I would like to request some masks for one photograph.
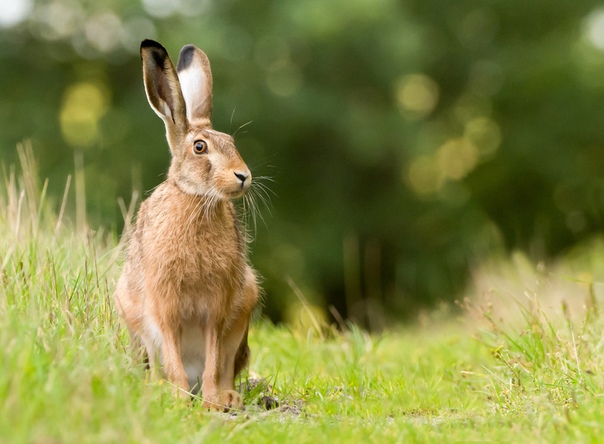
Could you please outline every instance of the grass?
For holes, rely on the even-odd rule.
[[[0,320],[0,443],[92,443],[292,442],[597,442],[604,433],[603,327],[594,286],[563,277],[566,299],[580,303],[557,304],[549,310],[551,285],[562,273],[582,277],[604,259],[604,250],[588,249],[564,269],[553,274],[528,264],[515,268],[507,262],[479,275],[498,276],[497,288],[487,287],[499,299],[514,299],[515,318],[496,304],[474,297],[465,301],[462,316],[432,312],[421,324],[394,329],[372,336],[351,325],[344,333],[327,326],[305,329],[273,325],[261,320],[253,325],[250,336],[252,355],[249,374],[241,378],[247,410],[230,414],[204,412],[199,403],[177,400],[167,382],[151,379],[130,351],[128,334],[113,310],[110,296],[119,271],[119,251],[116,235],[89,231],[83,226],[72,226],[64,216],[65,202],[50,202],[36,179],[33,157],[22,149],[23,174],[7,169],[0,195]],[[266,396],[277,398],[280,406],[268,411],[258,404]]]

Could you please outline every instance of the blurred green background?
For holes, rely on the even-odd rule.
[[[275,320],[295,319],[305,297],[317,315],[330,319],[334,312],[372,329],[412,317],[420,310],[460,296],[472,266],[492,255],[520,248],[536,259],[548,259],[598,233],[604,220],[604,3],[596,1],[444,0],[106,0],[2,0],[0,10],[0,153],[5,166],[17,161],[16,144],[25,139],[31,140],[42,178],[49,177],[49,192],[59,203],[69,174],[74,171],[74,159],[83,164],[90,226],[123,229],[123,218],[116,199],[131,200],[132,191],[149,191],[163,179],[170,159],[162,123],[148,106],[143,89],[139,56],[139,42],[146,37],[161,41],[175,59],[182,45],[193,42],[209,55],[214,73],[214,128],[234,134],[238,147],[255,176],[271,176],[272,202],[260,210],[266,222],[256,224],[251,260],[263,276],[266,292],[264,313]]]

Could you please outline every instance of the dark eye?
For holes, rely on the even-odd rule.
[[[202,154],[206,152],[207,152],[207,142],[203,140],[199,140],[194,142],[194,153],[197,154]]]

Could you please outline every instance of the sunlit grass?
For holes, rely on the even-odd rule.
[[[542,269],[528,267],[530,279],[501,269],[508,280],[492,290],[508,296],[516,311],[514,322],[497,304],[483,304],[476,299],[465,301],[469,312],[458,315],[429,314],[420,325],[396,328],[373,336],[351,325],[342,332],[317,322],[309,329],[279,327],[261,320],[252,325],[250,373],[241,378],[247,410],[229,414],[207,413],[198,402],[176,400],[168,383],[152,379],[131,352],[127,332],[112,308],[111,294],[119,269],[119,247],[114,235],[75,226],[63,215],[64,201],[50,202],[36,178],[34,160],[25,148],[21,152],[23,171],[6,168],[0,199],[0,374],[0,442],[219,442],[457,442],[480,441],[531,442],[594,442],[604,432],[602,322],[596,297],[582,281],[565,287],[567,301],[591,301],[579,315],[569,315],[574,306],[555,303],[551,308],[550,285],[532,287],[535,274],[546,284],[553,277]],[[555,275],[590,273],[589,266],[603,262],[604,252],[590,252],[592,260],[557,269]],[[266,396],[279,401],[279,407],[267,411],[264,407]]]

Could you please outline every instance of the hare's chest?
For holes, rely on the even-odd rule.
[[[144,205],[151,217],[141,221],[140,231],[144,238],[140,241],[146,257],[145,273],[149,273],[159,282],[168,283],[180,293],[193,294],[197,297],[201,294],[223,294],[237,288],[241,280],[240,276],[245,268],[245,243],[239,230],[233,208],[227,203],[215,209],[213,213],[202,212],[196,204],[185,205],[177,199],[173,200],[167,199],[163,192],[167,185],[157,190]]]
[[[184,287],[196,293],[213,293],[229,291],[238,286],[241,279],[240,276],[245,267],[245,258],[237,243],[231,240],[210,234],[202,235],[190,240],[191,251],[179,258],[184,274],[183,279]]]
[[[234,280],[243,268],[243,264],[242,255],[234,248],[230,248],[221,250],[201,248],[197,256],[196,260],[192,261],[191,266],[187,268],[190,274],[189,279],[192,281],[197,281],[199,287],[216,286],[224,288],[229,281]],[[225,244],[221,244],[216,246],[223,249]],[[201,244],[203,248],[209,244]]]

